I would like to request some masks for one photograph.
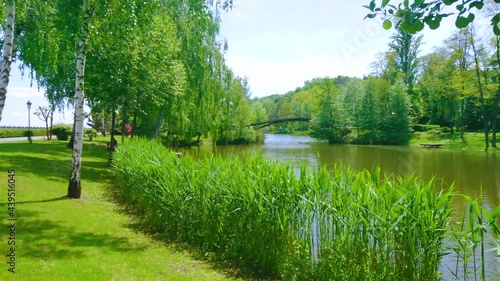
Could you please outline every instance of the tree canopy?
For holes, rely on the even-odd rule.
[[[475,20],[477,11],[483,9],[487,0],[439,0],[435,1],[417,0],[405,0],[398,4],[391,4],[391,0],[382,0],[378,5],[376,0],[371,0],[366,7],[371,11],[366,17],[373,18],[380,14],[384,20],[383,25],[385,29],[390,29],[396,22],[396,28],[405,30],[411,33],[415,33],[422,30],[426,25],[432,29],[436,29],[440,26],[442,19],[451,16],[456,16],[455,24],[457,28],[465,28]],[[495,35],[500,35],[500,13],[491,14],[490,22]],[[448,6],[454,6],[458,13],[451,13],[445,9]],[[494,0],[494,3],[500,3],[500,0]]]

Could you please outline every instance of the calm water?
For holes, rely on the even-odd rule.
[[[384,173],[405,176],[413,174],[426,181],[436,178],[437,183],[447,186],[454,184],[456,192],[477,198],[482,195],[483,206],[490,210],[494,209],[500,202],[499,196],[500,190],[500,167],[497,163],[497,155],[480,152],[473,152],[403,146],[368,146],[346,145],[330,145],[305,136],[277,135],[267,134],[263,145],[234,146],[218,146],[215,152],[210,145],[185,151],[195,155],[210,155],[216,153],[225,157],[232,155],[249,155],[259,151],[266,157],[281,161],[306,162],[312,167],[325,166],[332,168],[336,165],[348,165],[354,170],[371,170],[378,165]],[[487,276],[500,278],[500,263],[497,251],[488,251]],[[452,254],[444,257],[442,268],[443,279],[447,280],[452,279],[447,268],[455,268],[455,259]],[[458,197],[454,202],[454,210],[453,219],[459,220],[460,215],[468,207],[465,202]]]

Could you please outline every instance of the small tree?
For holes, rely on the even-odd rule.
[[[97,131],[95,129],[91,128],[88,128],[84,130],[85,134],[89,139],[90,142],[91,140],[92,142],[93,138],[97,137]]]
[[[45,122],[47,140],[51,140],[52,134],[52,130],[53,112],[53,108],[39,106],[37,110],[36,110],[34,114],[41,120]],[[49,123],[50,121],[50,125],[49,127]]]

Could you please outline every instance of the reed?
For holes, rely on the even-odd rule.
[[[434,280],[440,277],[438,268],[445,246],[443,242],[447,234],[452,190],[436,192],[434,182],[424,184],[412,177],[404,179],[380,174],[380,170],[355,172],[345,167],[335,167],[333,174],[325,168],[313,170],[303,163],[296,170],[291,163],[280,163],[257,156],[245,159],[212,157],[203,159],[194,159],[188,155],[180,158],[157,142],[138,139],[125,143],[115,152],[114,165],[119,186],[125,200],[136,205],[143,213],[145,219],[157,230],[206,252],[214,253],[217,258],[232,261],[257,277],[281,278],[287,280]]]
[[[498,275],[492,276],[488,276],[486,271],[487,265],[487,261],[498,261],[500,257],[500,225],[498,221],[500,214],[500,204],[490,211],[481,204],[481,197],[474,199],[466,195],[456,195],[463,197],[466,201],[469,207],[462,215],[461,221],[452,227],[449,235],[451,238],[448,246],[449,250],[455,254],[456,260],[456,265],[452,275],[459,280],[492,280],[492,278],[498,278]],[[491,253],[486,252],[486,244],[490,244]]]

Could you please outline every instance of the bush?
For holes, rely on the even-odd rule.
[[[28,130],[25,128],[8,128],[2,129],[4,128],[0,129],[0,138],[4,138],[23,137],[27,137],[27,135],[25,135]],[[32,135],[33,136],[45,136],[45,129],[31,129]]]
[[[414,124],[412,127],[413,131],[418,132],[425,132],[431,130],[439,130],[440,126],[438,125],[419,124]]]
[[[23,136],[26,137],[30,137],[34,136],[34,132],[30,130],[27,130],[23,132]]]
[[[451,131],[451,129],[450,128],[445,126],[446,127],[442,127],[438,130],[441,131],[443,133],[450,133]]]
[[[57,125],[53,127],[52,133],[56,136],[58,140],[68,140],[68,138],[72,133],[72,127],[68,125]]]
[[[88,137],[89,137],[89,140],[92,141],[94,137],[97,137],[97,132],[96,130],[91,128],[88,128],[84,130],[84,134]]]

